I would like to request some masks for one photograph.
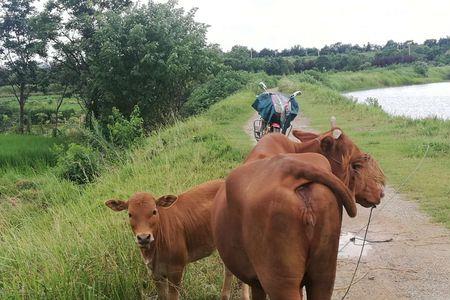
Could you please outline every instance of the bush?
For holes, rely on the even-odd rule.
[[[139,107],[135,106],[128,120],[121,114],[117,108],[112,108],[112,114],[110,117],[110,121],[107,126],[109,131],[109,139],[114,145],[124,149],[131,147],[134,144],[142,140],[144,133],[143,123],[144,123],[143,119],[141,116]]]
[[[422,61],[419,61],[414,64],[414,70],[416,73],[425,77],[428,75],[428,67],[427,63],[426,63]]]
[[[373,97],[369,97],[365,99],[365,103],[369,106],[371,106],[377,108],[381,108],[381,105],[379,103],[377,98]]]
[[[63,178],[80,184],[85,184],[91,182],[99,174],[100,164],[100,157],[98,153],[91,148],[76,144],[70,143],[66,152],[61,146],[55,148],[55,152],[58,154],[57,165],[58,174]]]
[[[196,88],[192,93],[185,104],[183,106],[181,112],[183,116],[188,116],[196,114],[206,110],[212,105],[222,99],[230,95],[245,86],[250,79],[250,74],[242,71],[221,71],[214,78]]]

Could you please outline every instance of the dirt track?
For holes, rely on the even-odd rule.
[[[450,299],[450,230],[432,223],[428,217],[418,210],[417,204],[412,201],[407,201],[403,195],[399,194],[392,188],[388,186],[386,190],[386,195],[379,207],[374,210],[367,237],[370,241],[393,240],[389,242],[375,243],[366,243],[363,256],[353,284],[346,299]],[[349,239],[355,236],[364,238],[364,230],[360,230],[366,225],[370,209],[358,206],[358,217],[351,219],[344,215],[341,237],[335,288],[333,299],[341,299],[352,277],[361,248],[361,241],[349,242]],[[309,120],[301,116],[294,121],[294,128],[310,131],[314,131],[309,126]],[[253,140],[252,123],[257,114],[248,123],[245,129]]]

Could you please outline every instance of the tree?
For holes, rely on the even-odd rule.
[[[43,25],[42,20],[36,14],[31,0],[5,0],[1,6],[0,23],[0,50],[1,60],[6,61],[6,66],[8,70],[7,82],[12,88],[15,97],[19,105],[19,132],[24,134],[24,125],[25,105],[32,89],[37,80],[38,58],[46,56],[46,41],[40,31]]]
[[[100,115],[99,107],[103,94],[95,79],[94,61],[98,59],[100,47],[97,42],[95,35],[100,28],[100,23],[107,13],[114,12],[120,13],[131,4],[131,0],[79,0],[75,1],[63,0],[51,0],[46,3],[46,8],[42,15],[48,22],[46,34],[47,38],[52,40],[54,48],[56,52],[53,59],[64,66],[66,70],[70,71],[75,79],[71,81],[71,88],[84,106],[86,115],[85,124],[88,127],[92,127],[92,119]]]
[[[208,47],[206,40],[207,25],[194,21],[195,9],[187,12],[176,6],[176,2],[160,3],[150,2],[146,5],[133,8],[122,14],[109,13],[100,23],[100,28],[94,36],[96,43],[99,48],[98,56],[91,61],[95,81],[97,86],[103,93],[98,108],[100,121],[104,120],[106,116],[110,114],[112,107],[116,107],[124,116],[129,116],[133,107],[137,105],[141,111],[147,127],[165,122],[170,114],[178,112],[195,86],[204,81],[217,72],[218,59],[216,49]]]

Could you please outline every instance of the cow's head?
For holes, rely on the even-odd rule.
[[[160,223],[160,215],[159,208],[167,208],[174,204],[178,196],[170,195],[163,196],[156,200],[150,193],[139,192],[134,194],[128,201],[118,200],[109,200],[104,203],[114,211],[120,211],[127,210],[128,212],[130,225],[135,236],[138,246],[144,248],[148,248],[155,239],[156,234],[157,235]]]
[[[313,133],[294,130],[293,135],[301,141],[305,143],[317,143],[317,152],[327,157],[332,167],[333,173],[345,183],[354,193],[357,203],[365,207],[370,207],[378,205],[384,195],[385,176],[376,160],[366,153],[362,152],[342,131],[340,128],[333,126],[331,130],[319,135]]]

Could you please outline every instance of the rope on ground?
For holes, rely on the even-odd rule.
[[[382,204],[380,210],[379,208],[375,214],[375,215],[379,215],[379,214],[386,206],[399,192],[406,184],[415,173],[419,170],[428,154],[430,148],[430,144],[428,144],[424,154],[420,161],[419,162],[416,166],[410,173],[400,184],[396,190],[396,193],[393,193],[388,199],[384,200]],[[343,245],[339,250],[339,252],[342,252],[343,248],[344,250],[352,240],[351,239]],[[355,236],[357,236],[362,230],[366,229],[367,225],[362,226],[359,230],[355,232]]]
[[[372,207],[369,216],[367,224],[360,229],[355,235],[356,236],[359,232],[365,228],[365,232],[363,241],[360,254],[351,280],[349,284],[345,293],[341,299],[342,300],[347,296],[352,285],[355,284],[354,279],[356,275],[362,256],[365,244],[370,223],[372,218],[372,214],[374,207]],[[397,189],[397,192],[403,188],[412,176],[414,174],[419,170],[428,154],[430,147],[429,143],[425,152],[422,158],[416,166],[416,167],[402,182]],[[394,193],[389,199],[385,200],[381,208],[379,209],[377,214],[383,210],[386,205],[395,195]],[[341,251],[349,244],[352,239],[350,239],[339,251]],[[365,277],[361,277],[358,281],[363,278]]]
[[[367,224],[363,242],[361,249],[361,251],[357,262],[356,267],[349,285],[344,295],[341,299],[342,300],[346,297],[351,287],[354,283],[353,283],[362,257],[365,244],[369,226],[371,221],[372,213],[374,208],[372,207],[370,211],[370,212]]]

